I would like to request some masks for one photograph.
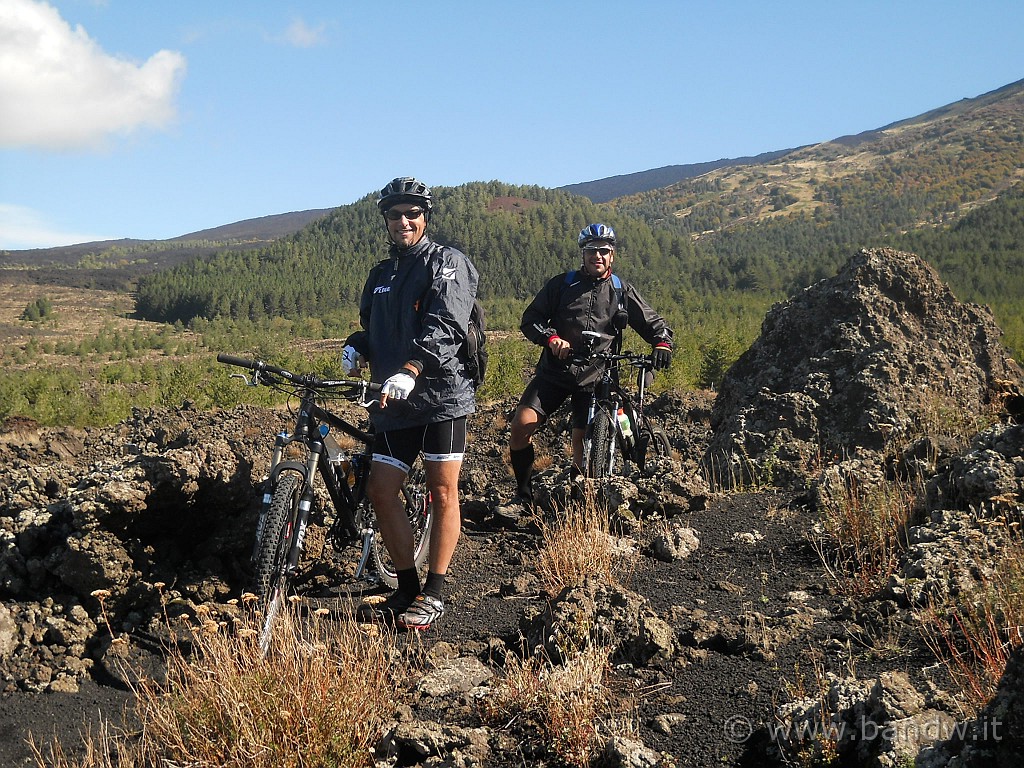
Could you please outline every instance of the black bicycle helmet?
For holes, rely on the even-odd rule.
[[[409,203],[421,205],[428,213],[432,208],[432,196],[429,187],[413,177],[399,177],[394,179],[380,191],[380,197],[377,202],[378,209],[383,213],[395,204],[402,203]]]
[[[595,223],[587,226],[580,231],[578,238],[578,244],[581,249],[590,242],[599,241],[604,241],[615,247],[616,242],[616,236],[614,231],[611,227],[601,223]]]

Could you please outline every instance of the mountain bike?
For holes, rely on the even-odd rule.
[[[610,339],[607,335],[592,331],[584,331],[584,349],[575,353],[573,358],[582,363],[602,363],[602,374],[595,386],[591,397],[584,440],[583,469],[587,477],[597,479],[605,478],[615,473],[619,460],[635,463],[642,473],[646,471],[646,464],[649,451],[660,457],[671,457],[671,447],[666,432],[644,413],[644,399],[648,382],[654,367],[651,357],[631,352],[616,353],[592,351],[600,341]],[[619,382],[619,369],[624,366],[637,370],[635,391],[630,393]]]
[[[325,408],[328,400],[347,400],[368,408],[377,402],[370,397],[379,393],[380,386],[360,379],[324,380],[309,374],[295,374],[267,363],[218,353],[218,362],[251,370],[251,379],[244,374],[232,374],[251,386],[268,386],[298,399],[292,431],[277,433],[267,474],[263,480],[263,496],[251,558],[253,573],[252,590],[266,613],[260,643],[264,653],[268,646],[271,627],[287,596],[291,584],[299,571],[305,538],[319,487],[325,489],[335,513],[327,537],[337,551],[355,543],[361,550],[355,577],[397,588],[397,574],[377,527],[376,516],[365,494],[371,465],[372,430],[364,430]],[[415,568],[420,569],[427,559],[434,514],[421,463],[414,465],[402,488],[405,510],[413,533]],[[335,436],[344,434],[354,441],[356,449],[346,450]]]

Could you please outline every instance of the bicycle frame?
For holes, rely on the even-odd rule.
[[[359,379],[321,380],[310,374],[298,375],[266,363],[218,353],[217,361],[251,370],[252,382],[243,374],[232,374],[251,386],[268,385],[300,400],[293,431],[276,434],[265,485],[252,559],[253,589],[265,613],[260,649],[267,653],[273,623],[284,601],[292,579],[298,574],[305,538],[315,499],[315,481],[320,476],[336,513],[328,535],[337,550],[348,543],[361,542],[361,554],[354,578],[398,586],[397,570],[376,525],[376,515],[366,496],[371,460],[372,432],[359,428],[320,405],[320,401],[340,396],[368,407],[367,393],[379,391],[379,386]],[[433,515],[430,491],[422,487],[422,469],[413,468],[400,489],[414,542],[413,557],[417,570],[427,562]],[[339,431],[362,443],[361,451],[344,452],[333,435]],[[289,457],[289,446],[302,446],[301,458]]]
[[[299,375],[261,361],[249,360],[221,353],[217,358],[219,362],[248,369],[252,374],[251,382],[244,374],[232,374],[250,386],[267,385],[298,398],[300,403],[293,431],[276,435],[268,472],[252,558],[254,567],[271,559],[275,562],[274,568],[286,583],[296,572],[314,500],[314,489],[317,476],[322,479],[336,513],[328,536],[337,548],[360,540],[363,548],[355,577],[381,581],[390,586],[397,585],[397,576],[376,526],[376,515],[365,497],[371,462],[370,450],[373,434],[354,425],[320,405],[320,399],[341,396],[366,408],[374,404],[369,395],[379,393],[379,385],[359,379],[321,380],[309,374]],[[414,555],[418,567],[425,563],[433,517],[430,493],[420,488],[422,471],[414,468],[401,489],[405,509],[416,540]],[[274,529],[285,526],[284,537],[288,542],[287,551],[273,552],[275,541],[264,541],[270,517],[275,517]],[[352,437],[363,445],[362,451],[343,452],[333,435],[339,431]],[[304,451],[301,461],[286,457],[288,446],[299,443]],[[290,507],[287,523],[274,513],[275,504]],[[297,485],[281,490],[284,476],[293,476]],[[276,499],[279,491],[284,495],[295,495],[294,500]],[[276,529],[270,534],[276,538],[282,534]]]
[[[266,482],[267,486],[257,530],[255,554],[262,544],[262,529],[273,491],[282,472],[293,472],[301,478],[302,490],[296,534],[286,558],[286,567],[290,577],[297,570],[313,500],[315,479],[319,473],[337,514],[330,534],[332,538],[344,537],[346,543],[361,539],[361,552],[355,578],[364,578],[371,554],[374,532],[369,505],[364,504],[369,465],[366,450],[350,456],[342,452],[330,429],[335,429],[351,436],[368,448],[373,438],[371,433],[360,429],[320,406],[313,390],[305,389],[301,392],[301,402],[292,434],[279,433],[276,437]],[[302,443],[308,451],[306,462],[283,458],[287,447],[295,443]],[[347,459],[348,463],[342,476],[338,473]]]

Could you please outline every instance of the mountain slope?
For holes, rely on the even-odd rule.
[[[269,242],[291,234],[307,226],[313,221],[330,213],[332,208],[306,210],[267,216],[246,220],[199,231],[173,238],[167,242],[177,242],[193,240],[240,241],[252,241]]]
[[[950,149],[985,150],[985,134],[994,128],[985,124],[986,117],[1015,109],[1016,133],[998,127],[1001,139],[1024,146],[1019,130],[1020,101],[1023,79],[974,98],[962,100],[886,126],[815,145],[687,165],[675,165],[567,185],[557,188],[598,203],[613,202],[621,213],[637,214],[653,223],[675,220],[686,232],[701,233],[768,218],[781,213],[812,212],[825,207],[828,184],[883,165],[882,159],[899,153],[926,154],[952,140],[955,145],[940,152],[948,156]],[[14,266],[77,266],[85,257],[88,265],[131,266],[135,272],[149,272],[221,250],[254,247],[294,234],[332,210],[324,208],[260,217],[190,233],[163,241],[122,239],[51,248],[0,252],[0,268]],[[991,193],[973,197],[973,203],[992,198],[1017,180],[996,171],[997,183],[991,184],[992,168],[980,167],[976,176],[989,177],[964,180],[972,188],[978,182]],[[891,164],[882,171],[899,174],[906,158],[901,157],[901,168]],[[953,214],[962,213],[960,205],[947,206]],[[921,223],[944,219],[940,216],[924,218]],[[1019,157],[1009,161],[1019,171]],[[976,154],[967,163],[975,164]]]
[[[878,129],[799,149],[758,165],[724,167],[662,189],[619,198],[612,203],[618,210],[679,228],[697,237],[780,218],[811,217],[822,225],[838,219],[871,221],[871,228],[889,233],[950,222],[1016,185],[1024,175],[1024,79],[978,97],[966,100]]]
[[[39,249],[0,251],[0,269],[7,267],[67,267],[86,266],[90,268],[113,267],[129,267],[128,271],[138,274],[164,268],[224,249],[250,248],[269,243],[299,231],[317,219],[326,215],[333,209],[312,209],[249,219],[187,234],[165,240],[118,239]]]
[[[999,325],[1014,330],[1016,347],[1024,350],[1024,280],[998,271],[1024,259],[1013,222],[1024,172],[1024,85],[1023,81],[870,132],[793,150],[754,165],[721,166],[696,178],[600,204],[566,191],[478,182],[436,190],[438,213],[430,230],[437,239],[469,252],[481,273],[480,294],[489,304],[491,328],[516,328],[525,302],[549,276],[579,264],[572,233],[588,221],[604,220],[620,233],[621,251],[615,268],[700,343],[724,331],[745,344],[753,317],[759,322],[765,306],[834,273],[852,252],[865,247],[928,248],[917,253],[940,268],[963,299],[1005,302]],[[155,243],[124,241],[103,250],[76,255],[76,262],[91,270],[52,269],[45,277],[51,281],[88,279],[93,285],[104,269],[124,286],[137,279],[138,312],[148,320],[189,322],[193,318],[319,318],[351,310],[369,267],[385,254],[379,217],[371,196],[335,209],[267,217]],[[284,230],[299,225],[303,215],[312,219],[306,226],[270,243],[242,238],[275,222]],[[936,238],[909,240],[923,230],[935,230]],[[997,207],[989,217],[968,217],[968,213]],[[41,281],[43,270],[18,270]],[[233,238],[225,241],[192,239],[199,236]]]
[[[756,165],[770,161],[790,153],[794,149],[784,149],[746,157],[722,159],[714,161],[682,165],[675,165],[562,186],[562,190],[587,197],[593,202],[600,203],[607,202],[617,198],[669,186],[678,182],[695,177],[719,168],[743,165]]]
[[[269,246],[242,252],[222,252],[207,261],[196,261],[144,277],[139,283],[137,311],[148,320],[189,322],[193,317],[302,317],[325,314],[356,305],[368,270],[387,254],[380,217],[371,195],[339,208],[300,231]],[[488,324],[492,327],[516,327],[523,303],[552,275],[579,265],[575,234],[585,222],[605,218],[608,213],[582,197],[551,189],[514,186],[496,182],[474,182],[455,187],[434,187],[436,217],[431,221],[431,237],[469,253],[480,273],[480,296],[491,301]],[[655,281],[657,254],[671,250],[678,256],[690,252],[686,236],[669,234],[664,246],[656,240],[650,226],[641,220],[613,216],[610,222],[639,257],[623,265],[623,274],[642,286]],[[498,311],[497,303],[504,303],[508,312]]]

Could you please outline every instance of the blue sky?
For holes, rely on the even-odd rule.
[[[124,237],[162,239],[258,216],[348,204],[400,175],[415,175],[431,185],[455,185],[479,179],[556,186],[666,166],[757,154],[875,128],[1024,78],[1024,4],[1018,0],[796,1],[733,0],[452,1],[372,3],[343,0],[0,0],[0,248],[25,249]]]

